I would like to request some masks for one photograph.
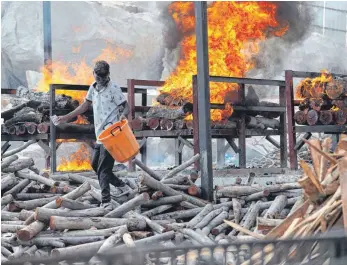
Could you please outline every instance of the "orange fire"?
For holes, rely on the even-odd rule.
[[[223,76],[244,77],[248,71],[254,67],[252,56],[258,53],[260,41],[264,40],[270,36],[281,36],[285,34],[289,25],[279,25],[276,19],[276,14],[277,8],[275,4],[268,2],[233,2],[215,1],[207,8],[208,24],[209,66],[210,75],[217,76]],[[169,7],[169,11],[176,23],[177,27],[185,36],[181,43],[181,58],[175,70],[166,81],[164,86],[159,90],[162,92],[167,92],[175,96],[181,96],[188,100],[192,100],[192,75],[197,74],[196,57],[196,35],[187,33],[194,33],[195,28],[194,7],[194,3],[190,2],[173,2]],[[238,84],[216,83],[210,83],[210,98],[212,103],[217,103],[224,104],[224,99],[227,92],[238,89]],[[212,120],[219,120],[232,114],[232,107],[227,107],[224,111],[220,110],[211,110],[211,116]]]
[[[76,121],[72,122],[74,124],[89,124],[88,120],[83,116],[80,115],[78,116]]]
[[[42,92],[49,92],[49,84],[53,83],[56,84],[80,84],[89,85],[94,82],[93,71],[93,67],[86,63],[85,58],[79,63],[67,63],[60,61],[53,61],[50,67],[42,67],[41,70],[43,77],[39,82],[35,90]],[[118,60],[128,58],[132,56],[132,51],[116,46],[113,47],[109,42],[106,48],[101,51],[101,54],[94,59],[93,62],[94,63],[98,60],[105,60],[110,63],[118,61]],[[87,91],[82,91],[58,90],[55,93],[68,95],[82,103],[84,101]],[[78,53],[82,47],[73,47],[72,49],[74,53]],[[52,77],[50,76],[52,71]]]
[[[312,95],[312,88],[317,88],[315,90],[316,92],[318,87],[322,88],[322,94],[323,92],[324,84],[331,81],[333,77],[332,76],[327,70],[323,69],[322,71],[321,69],[321,75],[315,78],[306,78],[300,81],[300,83],[296,86],[295,97],[298,99],[303,99],[309,97],[315,97],[315,95]]]
[[[82,144],[79,150],[71,155],[67,158],[63,158],[61,159],[61,163],[57,166],[57,170],[60,171],[87,171],[92,170],[92,168],[90,164],[91,158],[91,156],[85,144]]]

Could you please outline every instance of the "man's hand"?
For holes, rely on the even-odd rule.
[[[54,125],[58,125],[62,123],[65,123],[69,121],[69,117],[66,115],[62,115],[64,116],[52,116],[51,119],[54,124]]]

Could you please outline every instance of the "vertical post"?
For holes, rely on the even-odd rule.
[[[211,141],[210,111],[210,102],[209,79],[208,43],[207,13],[207,2],[198,1],[194,3],[195,5],[196,31],[197,61],[197,72],[198,94],[199,131],[200,161],[201,172],[202,194],[203,198],[207,200],[212,200],[213,184],[212,158]]]
[[[178,166],[182,164],[182,153],[180,149],[180,140],[177,138],[175,138],[175,166]]]
[[[289,70],[285,70],[285,87],[286,100],[287,122],[287,126],[289,150],[290,165],[290,169],[294,170],[298,168],[297,153],[295,149],[296,141],[295,124],[294,117],[294,103],[293,82],[293,71]]]
[[[217,141],[217,149],[216,147],[217,155],[216,153],[217,160],[217,164],[218,168],[220,168],[224,167],[225,163],[225,155],[226,151],[225,146],[225,139],[223,138],[218,138]]]
[[[129,108],[128,121],[131,122],[135,116],[135,89],[134,80],[132,79],[128,79],[127,82],[127,93]],[[134,172],[135,170],[135,163],[134,165],[133,161],[129,161],[128,166],[130,172]]]
[[[141,156],[141,162],[146,165],[147,165],[147,140],[142,146],[140,150]]]
[[[51,173],[55,173],[56,171],[57,162],[56,159],[56,128],[52,121],[50,119],[50,147],[52,151],[51,156]],[[54,115],[54,111],[53,107],[55,100],[55,88],[53,84],[50,84],[50,116],[52,116]]]
[[[245,122],[246,115],[242,112],[240,119],[240,121],[238,125],[239,148],[239,167],[242,168],[246,168],[246,120]],[[246,105],[245,104],[245,84],[239,84],[239,101],[242,106]]]
[[[199,140],[199,125],[198,102],[198,92],[197,77],[195,74],[192,79],[193,97],[193,137],[194,151],[194,155],[200,153]],[[200,161],[196,161],[194,164],[194,169],[198,171],[200,170]]]
[[[44,65],[50,74],[52,74],[52,49],[51,28],[51,2],[49,1],[43,1],[43,29],[44,49]]]
[[[286,113],[284,112],[283,114],[283,111],[280,115],[280,155],[281,167],[283,168],[287,168],[287,142],[287,137],[286,118]],[[280,86],[279,89],[279,100],[280,106],[281,106],[285,107],[286,103],[285,92],[285,86]]]

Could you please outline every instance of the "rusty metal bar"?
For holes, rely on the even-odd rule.
[[[239,147],[239,167],[242,168],[246,168],[246,123],[245,119],[246,115],[242,112],[240,120],[238,124]],[[239,101],[243,106],[245,103],[245,84],[240,84],[239,87]]]
[[[287,130],[286,117],[286,113],[281,113],[280,116],[280,129],[279,129],[281,133],[280,136],[280,147],[279,145],[280,153],[280,162],[282,168],[287,167],[287,159],[288,155],[287,148]],[[280,106],[286,107],[286,87],[284,86],[280,86],[279,91],[279,100]],[[267,139],[271,138],[272,139],[270,136],[266,136],[268,137]]]
[[[133,81],[134,86],[138,85],[141,86],[147,86],[160,87],[164,85],[165,83],[165,81],[150,80],[146,80],[132,79]]]
[[[293,85],[293,71],[289,70],[285,70],[285,85],[286,95],[287,117],[287,126],[289,150],[290,168],[291,169],[293,170],[298,168],[297,153],[297,152],[294,148],[296,144],[296,136],[294,116],[294,107],[293,102],[294,98]]]

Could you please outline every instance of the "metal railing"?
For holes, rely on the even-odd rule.
[[[333,236],[335,237],[314,238],[290,240],[264,241],[258,241],[243,243],[237,243],[221,245],[197,246],[193,245],[181,247],[165,248],[158,246],[154,247],[139,247],[124,249],[121,251],[111,251],[93,258],[94,262],[90,262],[91,255],[79,256],[52,257],[48,258],[19,260],[5,262],[2,264],[15,265],[64,264],[75,264],[81,265],[85,264],[116,265],[143,265],[147,264],[156,265],[208,265],[251,265],[258,264],[275,265],[279,264],[288,265],[304,264],[311,265],[343,265],[347,264],[347,236]]]

